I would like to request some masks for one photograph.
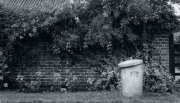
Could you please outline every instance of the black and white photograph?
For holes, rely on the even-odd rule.
[[[0,0],[0,103],[180,103],[180,0]]]

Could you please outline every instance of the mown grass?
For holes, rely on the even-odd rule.
[[[110,92],[83,92],[65,93],[51,93],[47,92],[41,93],[23,93],[13,92],[9,92],[5,91],[7,92],[0,92],[0,103],[180,103],[180,95],[176,94],[170,94],[166,95],[158,94],[149,94],[147,93],[140,97],[133,97],[129,98],[127,97],[123,97],[120,92],[116,91]]]

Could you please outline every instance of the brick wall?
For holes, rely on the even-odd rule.
[[[169,49],[169,37],[166,33],[165,35],[161,34],[162,35],[158,34],[160,35],[155,35],[154,39],[152,43],[152,45],[154,48],[152,55],[153,63],[160,63],[164,66],[168,68],[166,69],[169,69],[169,56],[170,58]]]
[[[69,65],[67,61],[60,58],[56,55],[53,55],[49,49],[48,48],[48,43],[41,43],[33,50],[38,51],[38,55],[34,57],[31,58],[30,61],[24,60],[25,61],[19,64],[15,64],[18,69],[14,72],[15,76],[16,76],[20,73],[25,76],[25,80],[31,82],[29,81],[33,81],[35,77],[35,75],[41,74],[41,76],[40,78],[43,85],[61,85],[65,80],[67,78],[71,77],[76,79],[76,86],[80,88],[78,89],[87,89],[89,85],[88,85],[87,81],[89,78],[94,79],[92,78],[97,78],[100,76],[95,72],[85,63],[81,63],[78,65]],[[169,69],[169,36],[167,35],[156,35],[153,40],[152,45],[154,48],[152,55],[153,63],[160,63]],[[57,78],[61,78],[57,80]]]
[[[86,63],[81,63],[78,65],[69,65],[67,61],[60,58],[56,55],[53,55],[49,49],[48,48],[48,43],[41,42],[36,48],[34,48],[36,52],[37,50],[38,55],[34,57],[33,57],[29,60],[22,60],[22,62],[18,64],[16,64],[16,71],[14,71],[14,73],[15,79],[19,73],[25,77],[25,81],[30,82],[34,81],[38,74],[38,76],[43,86],[57,85],[61,86],[60,85],[64,84],[65,80],[68,78],[76,79],[75,80],[75,82],[73,82],[75,86],[78,89],[83,90],[88,88],[89,86],[87,82],[87,81],[89,78],[93,79],[98,77],[98,74],[91,69]]]

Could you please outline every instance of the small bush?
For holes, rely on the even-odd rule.
[[[36,79],[32,80],[29,81],[25,80],[26,79],[25,76],[24,76],[20,74],[17,76],[16,80],[18,84],[19,88],[19,91],[22,92],[39,92],[40,90],[41,83],[40,78],[41,75],[40,72],[36,72],[35,76],[33,77]]]
[[[168,71],[168,69],[163,66],[159,64],[151,65],[147,64],[149,65],[145,65],[145,72],[144,83],[145,81],[144,87],[145,91],[150,92],[158,92],[160,93],[171,92],[173,91],[174,83],[175,85],[173,78]]]
[[[87,80],[88,84],[92,85],[91,86],[90,90],[107,90],[118,89],[118,81],[117,74],[113,71],[109,71],[111,72],[104,72],[100,75],[102,76],[96,79],[89,79]]]

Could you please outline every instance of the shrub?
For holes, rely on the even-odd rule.
[[[168,71],[167,71],[168,69],[160,64],[159,65],[158,63],[153,65],[147,64],[146,63],[145,68],[144,83],[145,81],[144,87],[145,91],[150,92],[160,92],[158,93],[172,92],[173,90],[174,84],[175,84],[173,79],[173,75],[172,77]]]
[[[78,77],[70,73],[70,76],[65,79],[65,85],[68,91],[77,91],[79,87],[79,83],[80,84],[78,80]]]
[[[108,72],[102,72],[99,78],[95,79],[93,78],[89,78],[87,81],[90,86],[91,84],[91,88],[88,89],[93,90],[111,90],[115,88],[116,89],[118,89],[118,80],[117,75],[114,71],[110,71]]]
[[[35,79],[28,81],[27,82],[26,77],[21,74],[18,74],[16,80],[18,84],[19,88],[19,91],[22,92],[39,92],[40,90],[41,82],[40,78],[41,80],[42,73],[40,72],[36,72],[34,76],[32,77]]]

